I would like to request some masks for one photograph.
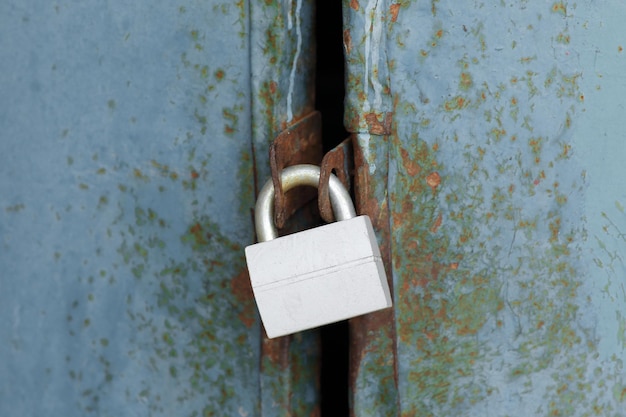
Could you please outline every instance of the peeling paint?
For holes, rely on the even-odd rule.
[[[626,230],[623,216],[607,196],[624,194],[610,185],[591,182],[588,173],[599,165],[588,162],[581,148],[602,156],[616,147],[593,148],[598,136],[590,131],[581,136],[591,107],[588,76],[596,62],[587,48],[586,29],[576,23],[616,14],[566,2],[533,5],[510,2],[481,6],[441,1],[403,4],[399,13],[384,17],[388,37],[377,46],[387,50],[393,120],[390,136],[371,136],[365,127],[345,122],[354,129],[367,164],[384,165],[375,150],[388,148],[389,173],[382,176],[377,168],[365,181],[375,200],[389,205],[391,258],[394,287],[394,326],[398,415],[619,415],[623,405],[624,357],[621,322],[626,303],[623,291],[614,282],[623,281],[624,265],[616,251],[624,246],[617,230]],[[374,413],[386,415],[391,398],[373,400],[382,370],[361,358],[354,366],[361,371],[352,382],[354,393],[353,415]],[[348,58],[348,112],[366,104],[366,86],[356,81],[368,72],[365,62],[355,57],[366,54],[354,35],[371,26],[353,17],[345,23],[352,45]],[[592,208],[608,204],[615,214],[599,223]],[[379,345],[385,337],[369,332],[359,347]],[[599,282],[606,284],[605,297],[613,299],[608,306],[599,296]],[[599,194],[594,189],[613,189],[612,194]],[[589,193],[595,193],[594,206],[589,206]],[[623,97],[613,95],[613,102],[619,106]],[[623,92],[623,85],[613,82],[612,86]],[[588,263],[590,254],[603,255]],[[596,235],[599,250],[589,237]],[[608,128],[615,137],[620,131]]]

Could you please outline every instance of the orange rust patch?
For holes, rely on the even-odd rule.
[[[435,171],[427,176],[426,180],[428,185],[430,186],[433,191],[439,186],[441,182],[441,178],[438,172]]]
[[[436,219],[433,225],[430,230],[431,230],[432,233],[436,233],[441,225],[442,223],[442,214],[440,213]]]
[[[343,40],[346,51],[348,55],[351,53],[352,48],[352,44],[350,30],[346,28],[343,32]]]
[[[557,2],[553,4],[552,9],[551,7],[552,12],[564,14],[566,14],[566,7],[564,3],[562,2]]]
[[[378,119],[375,113],[369,113],[365,115],[366,124],[367,122],[369,129],[370,133],[379,134],[377,135],[382,135],[384,131],[385,130],[383,125]]]
[[[464,97],[460,96],[458,96],[454,98],[445,102],[444,105],[444,109],[447,111],[461,110],[465,107],[467,103]]]
[[[350,2],[350,6],[353,10],[357,11],[361,8],[360,7],[358,0],[351,0]]]
[[[263,358],[267,358],[273,366],[277,366],[281,369],[287,369],[289,358],[289,351],[288,351],[291,338],[287,337],[282,337],[274,339],[267,339],[264,331],[264,335],[262,343],[262,354]],[[263,362],[260,368],[264,368]]]
[[[406,168],[407,172],[410,176],[415,176],[420,173],[421,169],[418,163],[411,159],[408,152],[404,147],[400,151],[402,159],[403,166]]]
[[[390,128],[392,116],[392,113],[386,113],[382,122],[379,121],[377,115],[373,112],[365,115],[365,119],[369,129],[369,133],[376,135],[386,135],[390,134]]]
[[[196,179],[199,178],[199,174],[195,171],[191,171],[191,175],[192,179]]]
[[[391,20],[392,22],[396,22],[400,8],[400,4],[396,3],[390,6]]]
[[[277,89],[277,83],[275,81],[271,81],[269,85],[269,90],[271,94],[272,94],[276,93]]]
[[[202,226],[198,223],[197,223],[190,228],[190,233],[195,234],[202,231]]]
[[[196,244],[201,245],[206,245],[209,243],[208,242],[203,234],[203,229],[201,224],[200,223],[196,223],[196,224],[191,227],[190,226],[189,232],[194,236],[195,242]],[[210,234],[207,233],[207,237],[210,237]]]
[[[246,327],[251,328],[254,324],[256,320],[254,305],[251,301],[253,298],[253,294],[247,269],[244,269],[243,271],[234,277],[231,281],[231,290],[234,296],[242,308],[238,316],[241,321]]]
[[[470,74],[466,72],[462,72],[461,75],[461,79],[460,83],[461,87],[462,88],[466,90],[470,88],[472,86],[473,82],[472,78]]]
[[[561,154],[562,157],[567,157],[569,152],[571,149],[571,145],[567,144],[564,144],[563,146],[563,150]]]

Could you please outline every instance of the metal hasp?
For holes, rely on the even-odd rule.
[[[351,320],[351,415],[356,416],[563,416],[623,416],[626,409],[626,294],[624,290],[626,241],[626,203],[623,113],[626,102],[624,71],[626,39],[621,38],[626,7],[623,1],[587,2],[552,1],[548,2],[505,1],[486,3],[452,1],[408,2],[344,0],[344,48],[347,66],[346,127],[353,134],[356,165],[355,182],[357,212],[369,214],[381,239],[381,251],[393,278],[394,309]]]
[[[246,247],[245,251],[253,292],[268,337],[273,338],[301,331],[390,307],[391,299],[385,273],[373,228],[367,216],[355,217],[355,211],[349,194],[336,177],[332,174],[329,179],[330,196],[337,222],[278,238],[272,219],[274,186],[270,178],[257,199],[255,218],[259,243]],[[281,181],[285,190],[300,186],[317,187],[320,177],[320,168],[312,165],[297,165],[285,169],[281,174]]]
[[[283,187],[280,174],[285,167],[300,164],[319,164],[322,159],[321,114],[315,111],[290,126],[279,134],[270,146],[269,157],[274,191],[273,217],[277,228],[283,228],[287,218],[315,196],[315,191],[305,187],[293,189],[288,193]]]
[[[320,183],[318,189],[318,204],[320,215],[326,222],[330,222],[334,221],[334,217],[329,194],[329,176],[333,173],[337,176],[345,188],[349,190],[353,188],[351,178],[354,174],[354,161],[351,138],[347,138],[334,148],[325,154],[322,161],[320,169]]]

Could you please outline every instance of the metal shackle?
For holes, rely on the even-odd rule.
[[[255,224],[257,236],[259,242],[269,241],[278,237],[278,233],[274,225],[274,187],[271,177],[265,184],[259,194],[255,208]],[[320,167],[308,164],[301,164],[285,168],[281,173],[281,181],[283,189],[285,192],[298,186],[307,186],[318,187],[320,176]],[[356,217],[355,209],[349,193],[338,178],[332,173],[329,178],[329,193],[334,215],[337,221],[345,220]]]

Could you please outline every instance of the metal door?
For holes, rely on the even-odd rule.
[[[257,186],[269,173],[267,145],[279,132],[312,112],[311,2],[147,2],[131,5],[120,2],[8,2],[0,6],[0,128],[0,270],[0,415],[317,415],[317,349],[314,331],[275,341],[264,340],[248,287],[242,248],[253,240],[250,211]],[[354,416],[481,415],[624,415],[626,380],[625,211],[623,117],[626,86],[621,20],[626,10],[618,0],[599,2],[409,2],[343,1],[346,63],[346,124],[356,144],[356,195],[360,211],[368,213],[377,227],[394,292],[394,309],[351,320],[351,403]]]
[[[313,415],[317,404],[316,370],[317,344],[314,333],[279,342],[263,342],[243,258],[243,247],[254,240],[251,212],[257,182],[268,176],[267,147],[277,133],[312,110],[312,2],[303,0],[258,2],[194,1],[2,1],[0,16],[0,415],[115,416],[125,415],[236,416]]]
[[[626,320],[626,212],[624,106],[626,102],[626,39],[621,21],[626,12],[623,2],[513,1],[484,2],[432,1],[345,1],[344,6],[344,43],[347,66],[346,124],[358,145],[357,192],[360,208],[374,218],[386,253],[394,290],[395,309],[352,320],[351,398],[354,416],[622,416],[626,415]]]

